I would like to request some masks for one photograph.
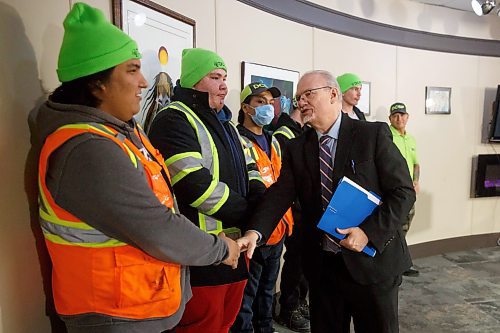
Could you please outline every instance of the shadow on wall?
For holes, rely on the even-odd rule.
[[[412,222],[411,227],[408,233],[411,237],[412,234],[416,234],[420,232],[426,231],[431,229],[431,213],[433,208],[432,206],[433,204],[432,195],[430,192],[420,191],[417,195],[415,214],[415,216]]]
[[[360,3],[361,9],[363,14],[365,18],[372,18],[375,12],[375,7],[374,0],[365,0]],[[351,0],[350,3],[352,2]]]
[[[489,137],[490,127],[493,116],[493,103],[496,97],[496,89],[492,88],[486,88],[484,95],[484,105],[482,121],[481,132],[481,143],[489,143]]]
[[[377,108],[373,111],[372,115],[374,116],[375,120],[388,123],[390,125],[388,117],[389,115],[389,106],[385,107],[381,106]]]
[[[28,113],[42,98],[43,94],[38,76],[37,62],[33,48],[25,32],[25,28],[19,13],[10,5],[0,2],[0,60],[0,71],[1,75],[0,86],[0,115],[2,124],[0,150],[6,163],[2,163],[2,174],[4,175],[0,192],[2,217],[2,227],[6,229],[0,236],[3,256],[2,279],[6,284],[2,286],[2,312],[4,316],[2,324],[6,331],[39,331],[41,323],[28,318],[36,319],[39,311],[40,289],[33,281],[37,281],[40,273],[43,277],[43,287],[46,294],[46,312],[53,324],[52,332],[66,332],[65,328],[54,314],[50,289],[50,262],[38,222],[37,203],[36,166],[37,162],[36,151],[32,150],[26,155],[29,146],[28,131],[26,124]],[[35,239],[36,251],[26,223],[27,208],[25,203],[28,198],[30,217],[30,226]],[[38,257],[39,267],[32,264]],[[22,187],[24,177],[24,194]],[[23,173],[24,163],[26,168]]]

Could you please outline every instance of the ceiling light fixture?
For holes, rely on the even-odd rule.
[[[495,8],[496,4],[495,0],[471,0],[471,5],[476,15],[481,16],[486,15],[492,11]]]

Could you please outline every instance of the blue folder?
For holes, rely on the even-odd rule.
[[[336,231],[337,228],[344,229],[358,226],[364,221],[366,217],[370,215],[377,206],[381,204],[380,197],[373,193],[368,191],[347,177],[343,177],[340,181],[338,186],[330,201],[328,206],[318,224],[318,228],[341,240],[347,236],[341,234]],[[367,245],[362,251],[374,258],[376,251],[374,248]]]

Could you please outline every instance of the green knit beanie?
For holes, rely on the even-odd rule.
[[[344,93],[351,88],[357,86],[361,86],[362,82],[360,78],[355,74],[351,73],[346,73],[342,75],[337,77],[337,80],[341,89],[342,93]]]
[[[76,3],[66,17],[63,23],[65,31],[59,55],[57,72],[59,80],[63,82],[71,81],[75,79],[97,73],[113,67],[131,59],[140,59],[141,57],[136,43],[133,39],[118,28],[110,23],[99,9],[91,7],[84,3]]]
[[[191,48],[189,49],[184,49],[182,53],[180,84],[182,88],[191,88],[210,72],[215,69],[224,69],[227,73],[227,69],[224,60],[219,55],[212,51],[200,48]]]

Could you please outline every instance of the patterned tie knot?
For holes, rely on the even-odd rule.
[[[320,145],[325,146],[323,145],[328,145],[329,143],[332,139],[333,138],[328,135],[324,135],[320,137]]]

